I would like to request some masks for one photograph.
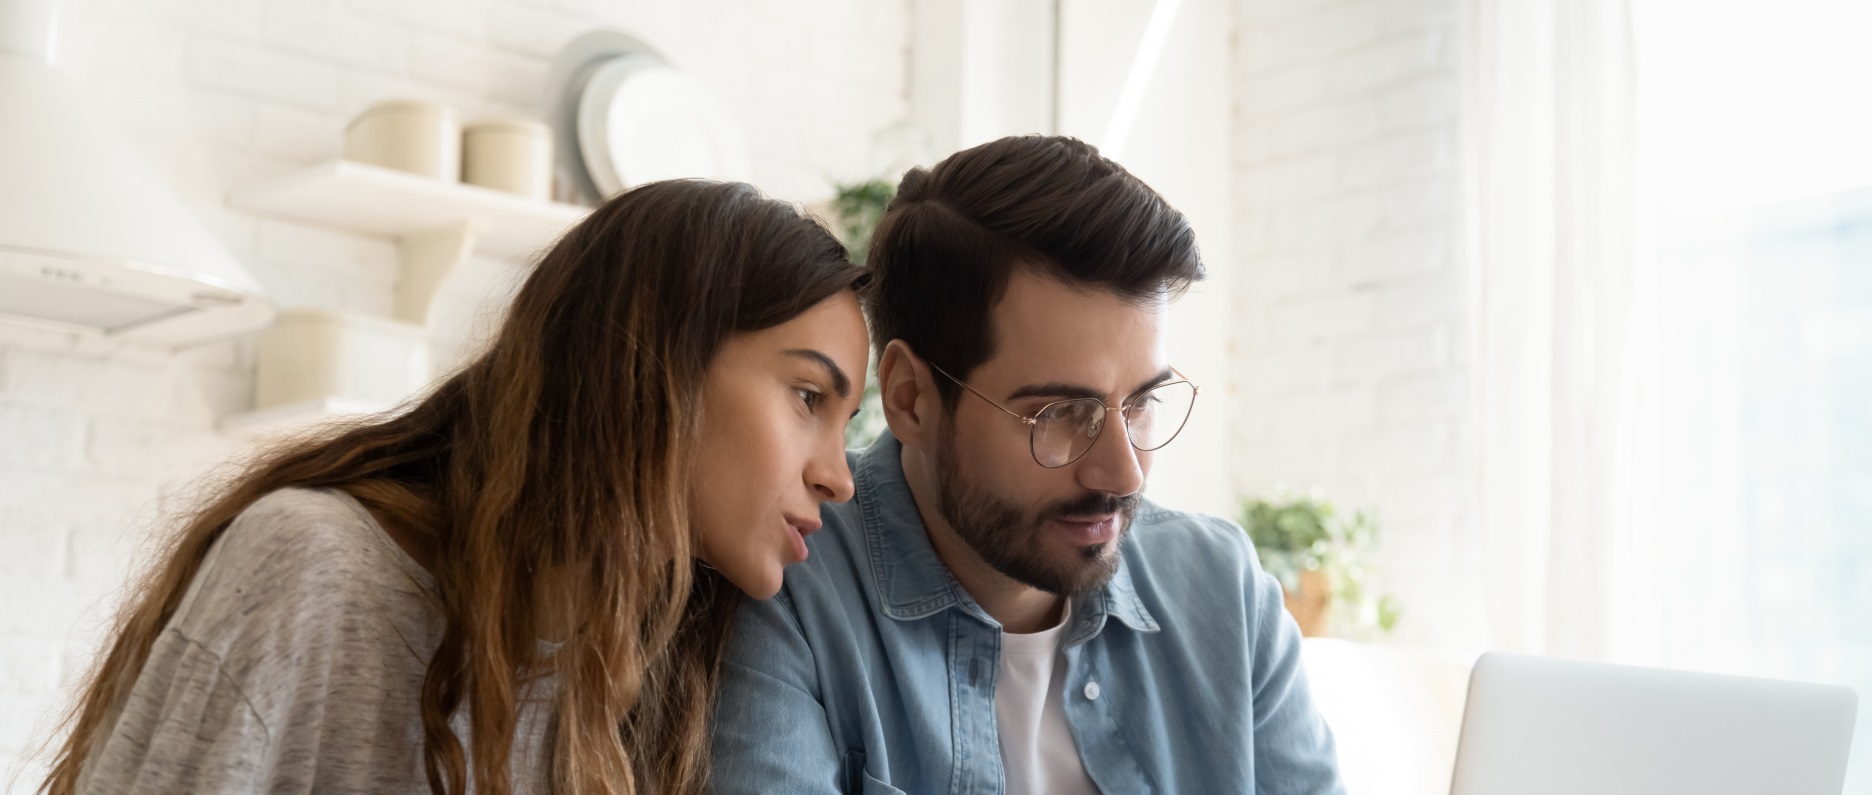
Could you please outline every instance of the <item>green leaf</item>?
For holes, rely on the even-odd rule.
[[[1236,518],[1253,543],[1263,567],[1289,589],[1296,587],[1300,570],[1321,570],[1331,578],[1334,595],[1335,633],[1361,637],[1393,632],[1403,612],[1391,594],[1374,593],[1375,570],[1365,560],[1380,538],[1377,519],[1365,509],[1341,515],[1332,503],[1313,497],[1278,497],[1271,499],[1251,498],[1242,501]]]
[[[837,225],[854,262],[863,266],[868,255],[870,241],[875,228],[881,220],[895,192],[895,185],[880,178],[856,183],[834,185],[833,209],[837,216]]]

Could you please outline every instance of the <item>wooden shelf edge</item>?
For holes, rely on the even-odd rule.
[[[382,412],[395,407],[371,401],[333,397],[324,397],[225,416],[218,421],[216,429],[223,434],[245,438],[261,438],[303,431],[328,421]]]
[[[238,187],[227,195],[230,206],[276,218],[394,239],[441,226],[471,221],[482,233],[484,248],[494,255],[524,258],[538,252],[590,212],[587,207],[537,200],[479,186],[449,182],[341,159],[325,162],[275,178]]]

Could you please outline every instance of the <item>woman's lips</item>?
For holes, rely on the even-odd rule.
[[[792,517],[787,517],[786,522],[792,543],[793,562],[804,562],[809,556],[809,552],[805,542],[805,537],[817,531],[821,525],[820,521],[816,519],[800,519]]]

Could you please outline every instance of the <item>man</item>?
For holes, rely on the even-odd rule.
[[[865,301],[879,355],[878,378],[890,432],[851,462],[858,494],[851,503],[827,506],[806,562],[788,569],[778,598],[746,607],[727,652],[715,727],[713,784],[717,792],[984,793],[1340,793],[1331,734],[1313,708],[1300,666],[1298,633],[1240,529],[1223,520],[1169,510],[1140,498],[1155,451],[1175,438],[1199,392],[1165,357],[1164,322],[1169,301],[1203,274],[1188,221],[1129,173],[1072,138],[1019,137],[984,144],[906,175],[876,234]]]

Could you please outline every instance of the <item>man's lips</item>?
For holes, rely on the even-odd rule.
[[[1117,538],[1121,519],[1119,514],[1114,513],[1100,516],[1078,517],[1056,517],[1049,520],[1049,524],[1060,530],[1070,542],[1080,546],[1087,546],[1107,543]]]

